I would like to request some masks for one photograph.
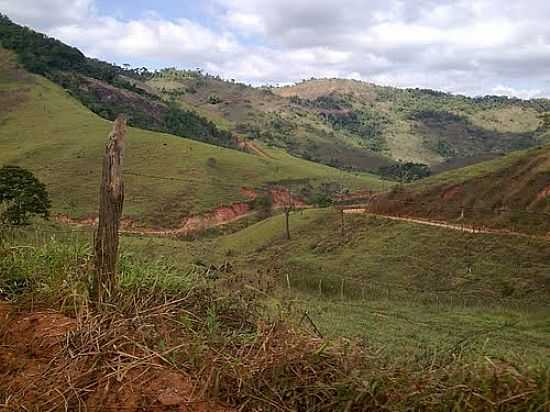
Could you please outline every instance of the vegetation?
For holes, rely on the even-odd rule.
[[[407,183],[427,177],[431,175],[431,172],[428,166],[424,164],[415,163],[411,162],[407,162],[403,163],[397,163],[393,165],[381,168],[379,174],[385,178],[395,180],[403,183]]]
[[[436,165],[447,160],[482,159],[483,155],[503,153],[534,146],[549,139],[543,116],[550,110],[550,103],[544,99],[524,100],[493,96],[473,99],[429,90],[411,89],[402,90],[376,86],[360,82],[333,79],[311,80],[286,88],[255,88],[233,81],[226,81],[198,70],[165,69],[152,73],[145,68],[130,69],[87,58],[79,51],[56,40],[15,24],[4,16],[0,19],[0,32],[3,46],[16,52],[21,63],[31,72],[44,75],[69,91],[91,110],[110,121],[120,113],[126,114],[130,125],[155,131],[160,131],[235,149],[239,148],[239,140],[252,139],[284,150],[293,155],[346,170],[378,172],[398,161]],[[458,161],[449,163],[449,167],[462,164]]]
[[[305,179],[317,188],[321,183],[338,182],[351,190],[365,186],[381,190],[384,184],[378,179],[369,175],[357,176],[291,156],[279,149],[262,147],[263,155],[255,155],[222,148],[165,134],[130,128],[125,160],[126,186],[125,216],[137,224],[162,228],[178,227],[186,217],[236,202],[250,200],[239,193],[242,186],[260,188],[269,182],[275,183],[289,179]],[[2,123],[0,130],[0,164],[14,164],[31,170],[47,187],[52,203],[52,213],[67,215],[74,218],[88,218],[97,214],[97,184],[105,141],[112,125],[90,112],[53,83],[45,79],[28,75],[20,69],[7,63],[0,67],[0,77],[9,78],[9,82],[0,82],[0,93],[10,98],[0,103],[0,116]],[[0,61],[9,62],[10,54],[4,50]],[[207,167],[209,157],[215,159],[215,167]]]
[[[28,70],[33,73],[44,75],[67,90],[95,113],[111,121],[120,113],[125,114],[129,120],[130,125],[150,130],[161,131],[225,147],[238,148],[237,144],[231,132],[220,129],[213,123],[191,111],[181,109],[180,107],[159,102],[157,96],[138,86],[136,82],[148,79],[152,74],[145,68],[130,70],[97,60],[85,57],[79,50],[47,36],[11,22],[8,17],[0,15],[0,35],[2,47],[12,50],[17,54],[19,62]]]
[[[510,151],[540,144],[548,138],[548,100],[527,101],[495,97],[472,99],[429,90],[385,88],[354,81],[311,80],[286,88],[258,89],[197,71],[127,69],[88,59],[76,49],[12,23],[3,15],[0,19],[0,164],[18,165],[0,167],[0,200],[2,219],[12,224],[3,228],[0,251],[0,408],[19,410],[138,410],[147,409],[325,411],[391,410],[396,411],[543,411],[550,403],[548,343],[550,336],[549,214],[550,210],[550,146],[541,146],[462,169],[430,176],[430,166],[439,162]],[[101,157],[111,124],[86,108],[107,119],[126,112],[132,124],[153,130],[129,129],[124,174],[126,193],[117,292],[104,304],[90,301],[95,275],[91,226],[96,214]],[[221,214],[246,218],[186,240],[168,237],[209,211],[215,224]],[[330,207],[334,198],[362,200],[351,192],[361,189],[370,210],[391,216],[347,213]],[[397,221],[393,215],[445,221],[448,227]],[[395,185],[366,173],[348,173],[319,163],[356,171],[370,170],[403,184]],[[462,225],[491,226],[499,231],[475,233],[457,230]],[[56,221],[39,221],[34,215],[48,216],[51,198]],[[251,153],[228,149],[246,145]]]
[[[35,385],[30,389],[12,377],[9,396],[0,390],[0,400],[13,407],[66,404],[71,408],[98,405],[112,409],[157,403],[168,386],[189,395],[189,386],[206,398],[175,398],[174,403],[202,402],[212,409],[228,406],[245,410],[278,409],[320,411],[354,409],[494,410],[511,411],[542,408],[548,401],[547,350],[548,330],[547,243],[518,237],[474,235],[363,216],[346,216],[346,236],[340,236],[338,214],[331,210],[311,210],[293,215],[293,239],[284,240],[284,217],[280,214],[232,235],[210,240],[187,242],[164,239],[125,237],[122,242],[121,277],[122,289],[115,308],[89,308],[84,288],[90,248],[88,234],[52,223],[12,232],[8,247],[0,256],[2,294],[18,304],[21,314],[10,313],[1,327],[11,327],[13,333],[2,335],[0,351],[11,351],[0,380],[3,389],[11,376],[25,376],[28,367],[50,364],[46,385]],[[42,320],[24,310],[26,301],[64,310],[65,318],[50,310],[43,315],[48,323],[48,352],[35,348],[32,361],[23,349],[46,338],[39,333]],[[35,328],[22,329],[29,316],[35,317]],[[68,325],[52,339],[52,325]],[[147,374],[147,390],[134,377]],[[45,389],[59,388],[64,395],[58,397]],[[125,375],[111,375],[112,368],[125,371]],[[76,391],[63,392],[70,380]],[[185,371],[184,385],[180,386],[181,370]],[[84,376],[66,371],[88,371]],[[111,391],[98,390],[108,384]]]
[[[546,145],[539,148],[514,153],[499,159],[436,175],[399,190],[389,192],[370,205],[371,209],[383,213],[443,220],[460,224],[470,224],[481,228],[488,227],[495,229],[535,234],[545,236],[550,230],[549,216],[550,210],[550,146]]]
[[[12,225],[20,225],[28,223],[30,217],[34,215],[40,215],[47,219],[49,212],[50,203],[45,185],[38,180],[31,172],[22,168],[15,166],[5,166],[0,169],[0,222]]]

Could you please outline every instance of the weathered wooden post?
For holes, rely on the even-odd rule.
[[[290,207],[285,207],[284,211],[285,217],[286,240],[291,240],[289,224],[289,219],[290,211],[291,211]]]
[[[95,281],[93,287],[93,297],[100,303],[107,301],[117,287],[116,268],[118,257],[119,231],[124,199],[124,188],[122,176],[122,164],[125,138],[127,133],[126,119],[120,114],[115,121],[107,143],[103,162],[99,200],[99,220],[95,240]]]

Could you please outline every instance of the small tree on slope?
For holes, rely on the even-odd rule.
[[[0,169],[0,220],[1,224],[20,225],[27,224],[31,215],[39,215],[47,219],[49,213],[50,203],[47,191],[45,185],[38,180],[30,171],[17,166],[5,166]]]

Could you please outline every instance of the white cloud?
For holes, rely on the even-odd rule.
[[[518,89],[520,90],[514,88],[501,85],[499,85],[492,89],[492,94],[497,95],[501,95],[511,97],[518,97],[524,99],[528,99],[540,97],[542,96],[542,91],[539,89]]]
[[[124,20],[119,17],[108,17],[95,7],[93,0],[0,0],[0,9],[17,21],[33,26],[81,48],[88,54],[113,61],[160,66],[201,67],[229,78],[255,83],[286,83],[310,77],[349,77],[399,86],[435,88],[475,95],[496,93],[524,97],[550,95],[550,27],[547,23],[550,13],[550,1],[539,0],[393,0],[204,0],[204,7],[209,13],[207,25],[185,16],[175,16],[169,20],[153,10],[142,10],[139,18]]]
[[[19,22],[32,26],[34,28],[44,30],[61,25],[81,22],[94,13],[93,0],[0,0],[0,11]]]
[[[86,53],[103,58],[114,57],[118,59],[144,59],[187,64],[214,61],[233,55],[240,50],[240,46],[231,33],[216,33],[203,26],[186,19],[180,19],[173,21],[168,21],[155,18],[148,18],[126,22],[108,17],[94,17],[83,23],[59,27],[50,31],[52,35],[73,44],[80,44]]]

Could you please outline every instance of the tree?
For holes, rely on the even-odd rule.
[[[428,165],[420,163],[409,162],[403,163],[400,162],[392,165],[383,167],[379,169],[379,174],[386,178],[398,181],[403,183],[407,183],[427,177],[431,175],[431,171]]]
[[[268,193],[259,196],[254,199],[251,203],[252,209],[256,210],[259,218],[262,219],[268,218],[272,213],[273,204],[271,195],[268,191]]]
[[[286,239],[291,241],[290,228],[289,221],[290,213],[294,211],[296,207],[292,194],[289,188],[286,188],[284,197],[282,207],[285,217],[285,223]]]
[[[44,218],[47,218],[49,214],[50,203],[47,191],[45,185],[38,180],[30,171],[17,166],[5,166],[0,169],[0,222],[12,225],[20,225],[27,224],[30,216],[35,215],[40,215]]]

